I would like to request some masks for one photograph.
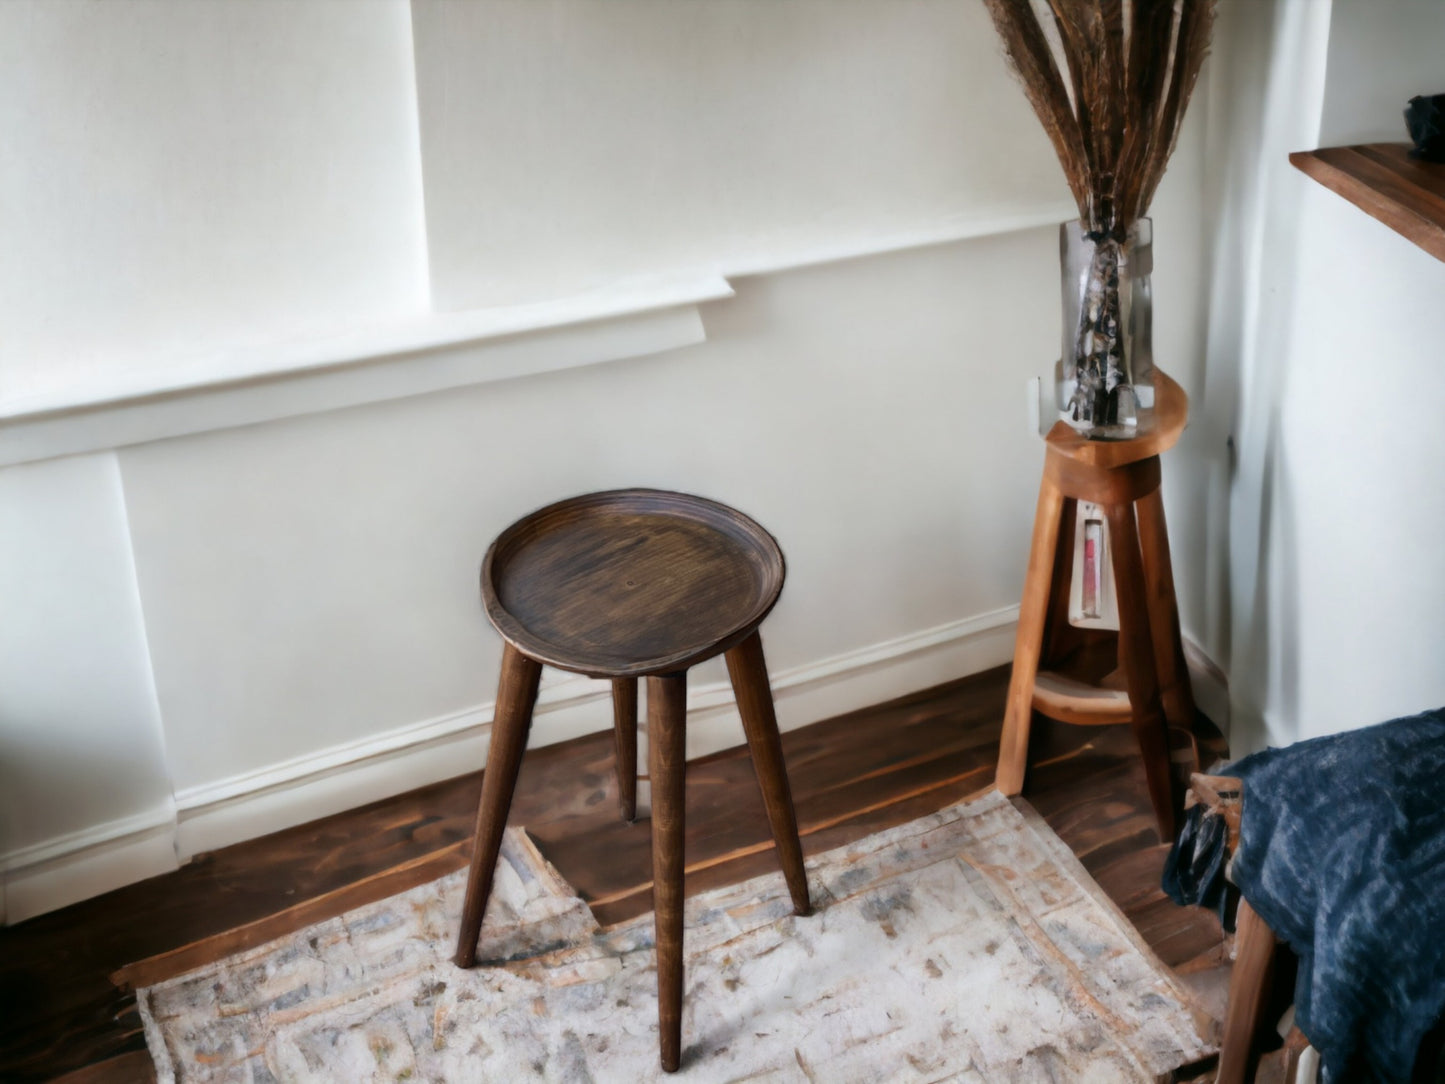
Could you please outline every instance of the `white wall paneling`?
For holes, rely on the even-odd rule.
[[[0,124],[6,150],[0,161],[0,302],[0,397],[51,397],[148,376],[159,382],[221,351],[272,346],[290,337],[427,309],[426,262],[409,8],[404,0],[309,0],[303,5],[224,0],[200,4],[170,0],[14,0],[0,6]]]
[[[518,515],[564,495],[629,483],[688,489],[734,503],[770,526],[790,556],[790,584],[770,624],[776,665],[793,666],[1012,604],[1019,583],[1018,536],[1027,533],[1042,448],[1014,412],[993,408],[1018,399],[1019,366],[998,359],[1044,356],[1057,330],[1053,293],[1028,287],[1053,278],[1054,231],[1040,230],[735,282],[737,297],[703,307],[708,342],[658,355],[127,448],[120,455],[174,782],[181,791],[487,701],[500,650],[480,615],[474,577],[485,544]]]
[[[1285,649],[1275,677],[1299,739],[1348,729],[1445,705],[1445,567],[1436,542],[1445,535],[1445,486],[1438,481],[1445,458],[1445,429],[1433,390],[1445,328],[1445,265],[1322,186],[1304,180],[1297,282],[1280,398],[1271,505],[1282,559],[1270,566],[1272,620]]]
[[[1288,633],[1272,620],[1270,570],[1295,559],[1288,551],[1270,551],[1282,541],[1269,508],[1283,360],[1290,350],[1286,330],[1295,286],[1299,208],[1307,181],[1287,164],[1288,152],[1318,145],[1331,5],[1314,0],[1232,1],[1222,5],[1209,98],[1210,126],[1206,212],[1213,226],[1212,275],[1208,305],[1208,388],[1214,407],[1207,420],[1217,438],[1227,438],[1233,449],[1217,466],[1227,485],[1227,506],[1215,508],[1228,536],[1210,535],[1211,568],[1220,569],[1212,590],[1215,657],[1227,661],[1232,696],[1230,747],[1240,753],[1292,740],[1293,708],[1282,701],[1278,679],[1290,644]]]
[[[1209,177],[1216,242],[1208,359],[1217,390],[1234,404],[1230,431],[1235,439],[1225,589],[1212,594],[1226,605],[1232,710],[1231,747],[1238,752],[1366,725],[1445,702],[1444,578],[1429,546],[1445,526],[1445,501],[1433,477],[1445,445],[1430,389],[1444,326],[1437,301],[1445,284],[1445,266],[1288,165],[1288,152],[1349,142],[1405,139],[1400,113],[1410,94],[1439,92],[1445,25],[1439,4],[1402,0],[1365,4],[1342,0],[1279,0],[1265,5],[1236,0],[1224,7],[1226,33],[1216,46],[1215,136]]]
[[[764,633],[784,726],[797,726],[1007,660],[1042,458],[1042,444],[1017,407],[1027,378],[1051,368],[1058,339],[1056,223],[1071,212],[1059,169],[976,0],[907,0],[894,4],[708,2],[311,3],[19,1],[0,10],[0,127],[14,152],[0,160],[0,321],[0,465],[1,508],[17,513],[0,579],[38,618],[2,641],[3,758],[26,782],[3,798],[11,920],[218,846],[479,767],[500,651],[477,601],[476,568],[489,539],[518,516],[560,496],[625,484],[687,489],[734,504],[770,527],[789,556],[789,584]],[[1203,126],[1192,119],[1156,205],[1156,353],[1201,405],[1213,378],[1199,351],[1206,228],[1198,216]],[[1206,510],[1217,476],[1175,462],[1166,488],[1185,625],[1216,658]],[[536,742],[607,727],[607,701],[589,683],[551,679]],[[693,753],[739,740],[720,663],[693,672]],[[1196,438],[1213,449],[1225,426]]]
[[[1047,139],[1006,67],[983,5],[970,0],[894,0],[878,3],[627,0],[504,0],[483,4],[413,0],[413,14],[432,289],[438,307],[452,309],[566,295],[639,271],[704,269],[731,277],[877,247],[880,237],[979,232],[979,224],[1047,211],[1055,222],[1068,211],[1068,194]]]
[[[272,830],[357,806],[389,791],[424,785],[456,774],[457,766],[483,764],[494,707],[489,704],[309,755],[253,773],[182,791],[176,796],[179,815],[178,849],[182,859]],[[1011,657],[1018,608],[1011,607],[784,670],[773,669],[772,681],[780,728],[785,730],[1006,662]],[[534,747],[611,728],[610,685],[546,670],[530,743]],[[726,678],[692,685],[688,699],[688,757],[693,758],[740,744],[743,731]]]
[[[230,365],[205,366],[199,384],[118,394],[100,401],[45,408],[31,405],[7,416],[0,406],[0,465],[106,448],[320,412],[668,350],[702,341],[705,333],[694,302],[731,296],[726,280],[712,277],[684,282],[633,284],[553,304],[427,317],[401,325],[299,344],[288,351],[265,351],[266,371],[248,369],[258,356],[249,351]]]
[[[153,831],[173,825],[171,789],[127,527],[126,510],[113,452],[0,471],[0,862],[5,870],[7,919],[12,921],[176,866],[169,835]],[[111,854],[96,862],[85,861],[86,851],[119,841],[128,854],[118,865]]]

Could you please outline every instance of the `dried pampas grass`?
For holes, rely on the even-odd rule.
[[[1175,145],[1182,119],[1208,48],[1215,0],[984,0],[1029,99],[1053,143],[1078,206],[1081,222],[1089,234],[1123,241],[1134,222],[1145,215]],[[1041,21],[1035,3],[1048,15]]]

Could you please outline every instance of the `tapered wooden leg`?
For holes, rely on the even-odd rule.
[[[674,1072],[680,1063],[683,978],[683,934],[685,783],[686,762],[685,747],[686,674],[677,674],[649,677],[647,694],[649,769],[652,792],[652,845],[656,951],[658,983],[660,1059],[664,1071]]]
[[[636,817],[637,767],[637,678],[617,678],[612,680],[612,695],[614,716],[615,765],[618,781],[619,805],[622,820],[631,823]]]
[[[1040,667],[1044,668],[1067,655],[1078,642],[1079,632],[1068,620],[1074,561],[1074,543],[1078,500],[1066,497],[1063,502],[1050,587],[1050,599],[1043,646],[1040,657]]]
[[[471,864],[455,960],[456,965],[466,969],[474,965],[479,933],[490,892],[499,851],[527,739],[540,678],[541,666],[509,644],[505,646],[487,763],[484,772]]]
[[[1167,843],[1174,838],[1175,814],[1167,728],[1160,700],[1138,535],[1132,503],[1106,505],[1120,624],[1119,640],[1131,711],[1131,724],[1138,743],[1161,839]]]
[[[1236,917],[1236,958],[1231,971],[1228,999],[1216,1084],[1242,1084],[1246,1081],[1256,1036],[1261,1028],[1277,945],[1276,936],[1247,902],[1241,898]]]
[[[755,632],[726,654],[726,660],[759,785],[770,823],[779,859],[797,915],[811,914],[811,907],[795,812],[785,766],[763,649],[759,635]]]
[[[1195,722],[1195,706],[1186,659],[1184,655],[1161,489],[1156,488],[1137,502],[1138,526],[1154,650],[1164,711],[1170,725],[1192,730]]]
[[[1046,474],[1041,485],[1016,637],[1013,666],[1001,738],[995,785],[1003,794],[1016,795],[1022,791],[1026,773],[1034,687],[1049,609],[1050,592],[1065,497]]]

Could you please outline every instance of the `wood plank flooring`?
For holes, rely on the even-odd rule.
[[[148,1064],[132,989],[460,868],[467,861],[481,777],[476,773],[200,857],[183,869],[0,931],[0,1080],[48,1080],[83,1069],[74,1081],[146,1080]],[[1008,676],[1006,667],[787,733],[782,738],[805,850],[810,855],[938,809],[990,785]],[[1211,913],[1174,907],[1157,888],[1166,848],[1156,836],[1143,776],[1127,727],[1081,728],[1038,721],[1027,795],[1169,966],[1212,988],[1224,974],[1221,929]],[[524,762],[511,821],[526,826],[550,861],[587,898],[604,924],[650,910],[649,827],[619,822],[609,733],[531,751]],[[689,894],[775,869],[765,812],[743,747],[689,764],[686,833]],[[1224,749],[1217,732],[1200,721],[1206,762]]]

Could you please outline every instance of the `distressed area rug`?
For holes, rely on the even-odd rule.
[[[1213,1051],[1210,1023],[1037,813],[991,793],[808,861],[815,915],[795,918],[780,873],[687,900],[683,1064],[676,1081],[921,1082],[1152,1081]],[[659,1079],[651,915],[605,930],[518,829],[508,833],[481,944],[482,965],[464,973],[449,962],[464,889],[465,870],[138,992],[149,1045],[162,1081],[483,1081],[632,1082]]]

